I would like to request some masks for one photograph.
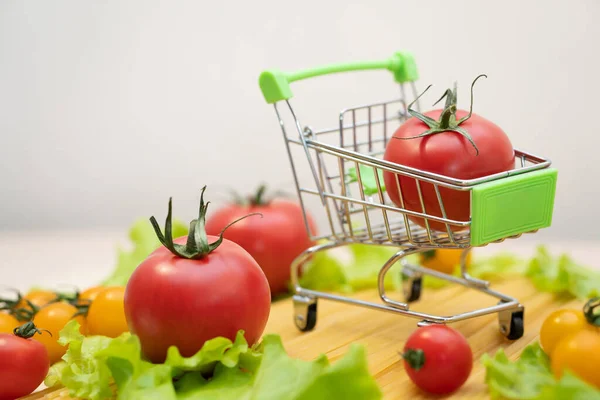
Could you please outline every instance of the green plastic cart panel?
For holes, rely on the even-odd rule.
[[[550,227],[552,219],[557,178],[557,170],[551,167],[541,170],[514,176],[478,185],[472,189],[471,200],[471,246],[480,246],[500,239],[538,229]]]

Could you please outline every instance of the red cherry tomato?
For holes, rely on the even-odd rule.
[[[46,349],[41,343],[30,338],[37,333],[47,335],[36,328],[33,322],[28,322],[15,329],[15,334],[0,333],[0,400],[13,400],[31,393],[42,383],[49,370],[50,363]]]
[[[477,148],[463,135],[449,128],[420,138],[412,138],[429,130],[429,126],[418,118],[413,116],[400,126],[389,141],[384,154],[384,159],[402,165],[454,178],[466,180],[514,169],[514,149],[508,137],[500,127],[484,118],[474,113],[458,126],[470,135]],[[405,209],[418,212],[423,212],[415,179],[386,171],[383,174],[386,190],[393,203],[401,208],[403,199]],[[470,192],[455,190],[440,186],[439,190],[447,218],[459,221],[470,221]],[[424,202],[426,214],[443,217],[435,189],[433,184],[420,181],[420,186]],[[439,121],[444,110],[438,109],[423,113],[427,117]],[[446,232],[446,224],[429,220],[430,229]],[[452,120],[459,120],[467,115],[468,111],[457,109]],[[425,227],[425,222],[423,218],[411,216],[409,219],[419,225]],[[454,225],[449,225],[454,232],[465,228]],[[457,106],[455,102],[446,109],[451,115],[452,108]],[[400,184],[401,192],[399,194],[396,176]]]
[[[138,334],[144,354],[153,362],[164,362],[168,347],[175,345],[183,356],[190,356],[196,353],[207,340],[220,336],[234,340],[238,330],[244,330],[246,339],[250,345],[255,344],[260,338],[268,320],[271,299],[268,282],[263,272],[250,254],[234,242],[224,239],[215,247],[219,238],[205,233],[201,223],[195,222],[190,229],[191,245],[186,247],[187,237],[178,238],[170,246],[168,234],[166,240],[161,240],[166,246],[157,249],[137,267],[127,284],[124,299],[125,314],[131,334]],[[205,218],[206,208],[202,199],[199,221]],[[167,218],[167,226],[171,225],[171,203],[169,203],[169,214]],[[160,238],[162,234],[159,227],[154,225]],[[212,249],[205,248],[210,244],[214,244]],[[252,216],[248,218],[261,218]]]
[[[224,237],[238,244],[252,255],[266,275],[273,295],[280,294],[287,291],[290,278],[290,267],[293,260],[302,252],[315,244],[308,235],[301,207],[298,203],[284,199],[278,198],[267,200],[263,198],[265,187],[261,186],[254,197],[246,204],[232,202],[214,212],[207,220],[206,230],[208,234],[218,236],[225,226],[243,216],[252,213],[261,213],[263,218],[250,218],[233,225],[225,231]],[[316,234],[316,226],[310,215],[307,215],[308,225],[312,234]]]
[[[432,325],[419,328],[407,339],[402,356],[403,356],[405,369],[411,380],[421,389],[432,394],[448,394],[454,392],[464,384],[470,375],[473,364],[473,357],[471,349],[464,336],[454,329],[444,325]]]

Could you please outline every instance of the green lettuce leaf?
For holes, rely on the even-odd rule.
[[[318,252],[313,257],[304,267],[304,271],[300,279],[300,284],[304,287],[316,290],[326,290],[350,293],[361,289],[377,287],[378,273],[387,260],[397,252],[398,248],[383,246],[376,246],[356,243],[349,245],[342,249],[338,249]],[[385,285],[387,289],[401,287],[401,268],[395,266],[386,276]],[[344,251],[345,255],[339,255],[338,251]]]
[[[265,335],[261,343],[250,349],[241,330],[233,342],[221,336],[207,341],[197,353],[190,357],[183,357],[175,347],[169,348],[165,362],[160,364],[153,364],[143,359],[139,340],[137,336],[125,333],[115,339],[99,336],[84,337],[78,332],[79,324],[73,319],[61,332],[61,341],[70,346],[62,361],[56,364],[46,381],[54,385],[60,383],[69,389],[70,395],[96,400],[109,399],[112,395],[112,383],[116,384],[117,400],[147,399],[174,400],[212,399],[225,400],[254,400],[258,399],[297,400],[340,398],[352,400],[381,398],[381,392],[375,380],[369,373],[364,348],[353,344],[343,358],[331,365],[324,354],[312,361],[297,359],[288,356],[278,335]]]
[[[525,274],[534,284],[540,291],[551,292],[561,295],[573,296],[583,300],[592,297],[600,295],[600,272],[595,271],[585,267],[577,263],[568,255],[564,254],[554,257],[551,255],[545,246],[539,246],[534,257],[530,260]]]
[[[161,244],[149,220],[147,219],[137,219],[129,230],[129,237],[133,246],[131,251],[126,251],[120,247],[117,248],[117,262],[115,267],[111,274],[101,283],[106,286],[114,286],[112,285],[124,286],[137,266],[151,253],[158,248]],[[181,221],[173,220],[173,238],[187,235],[188,231],[188,227]]]
[[[344,268],[344,264],[337,258],[331,255],[330,251],[321,251],[314,254],[311,260],[305,264],[302,275],[299,280],[303,287],[324,291],[349,291],[346,286],[347,280]]]
[[[374,171],[372,167],[360,164],[359,170],[363,186],[363,190],[366,195],[372,195],[378,193],[377,183]],[[346,182],[348,183],[358,182],[357,172],[355,167],[351,167],[348,171],[348,176],[350,179]],[[381,169],[377,169],[377,173],[379,180],[380,185],[382,192],[386,191],[383,178],[383,172]]]
[[[168,349],[167,356],[165,363],[180,372],[199,371],[200,373],[207,374],[213,371],[218,362],[229,368],[234,368],[240,363],[240,355],[250,353],[255,356],[256,353],[251,352],[245,339],[242,331],[239,331],[233,343],[229,339],[222,337],[218,337],[205,342],[204,346],[194,355],[190,357],[183,357],[177,348],[173,346]]]
[[[134,335],[126,336],[122,335],[114,340],[104,349],[96,353],[93,357],[101,364],[107,366],[117,387],[118,399],[122,400],[147,399],[153,399],[176,400],[176,394],[172,382],[174,372],[172,367],[164,364],[153,364],[142,359],[141,346],[138,338]]]
[[[488,280],[499,280],[517,276],[522,276],[527,268],[527,263],[523,260],[515,255],[507,252],[503,252],[492,256],[478,259],[473,259],[468,271],[471,276],[481,279]]]
[[[552,256],[545,246],[538,246],[533,257],[529,259],[522,258],[509,252],[504,252],[485,257],[474,258],[468,270],[470,275],[476,278],[493,281],[502,280],[518,276],[526,276],[541,291],[585,299],[600,295],[600,273],[580,265],[567,255]],[[377,287],[378,274],[382,266],[398,249],[393,247],[358,244],[351,244],[335,251],[345,250],[346,258],[335,255],[331,250],[316,253],[306,265],[300,284],[304,287],[316,290],[326,290],[350,293],[361,289]],[[401,267],[394,266],[386,277],[385,288],[399,290],[402,282]],[[423,287],[440,288],[452,283],[432,276],[423,276]],[[417,255],[410,255],[406,260],[413,264],[418,264]],[[460,268],[457,264],[453,276],[460,276]]]
[[[539,400],[547,399],[576,400],[600,400],[600,391],[568,372],[563,375],[560,380],[556,380],[550,368],[550,361],[537,341],[524,349],[517,361],[510,361],[502,349],[498,350],[493,357],[487,354],[482,355],[481,361],[486,369],[485,380],[492,398],[497,399],[501,398],[508,399]]]
[[[70,389],[70,395],[74,397],[98,400],[109,398],[112,394],[110,387],[111,373],[106,364],[97,361],[93,356],[99,351],[106,347],[111,341],[109,337],[97,336],[85,337],[79,332],[80,326],[76,320],[70,320],[61,331],[58,343],[69,346],[61,361],[55,364],[48,373],[44,383],[49,387],[61,383]]]
[[[261,344],[262,360],[253,372],[240,368],[229,368],[220,363],[217,367],[211,380],[195,377],[186,382],[180,382],[179,400],[230,400],[322,400],[334,398],[347,399],[381,399],[382,393],[374,380],[369,374],[364,350],[361,346],[353,345],[341,360],[331,366],[324,354],[312,361],[290,358],[286,353],[278,335],[266,335]]]

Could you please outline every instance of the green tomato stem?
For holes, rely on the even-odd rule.
[[[473,88],[477,80],[481,77],[488,77],[484,73],[475,78],[471,85],[471,101],[469,114],[459,120],[456,119],[457,103],[457,87],[456,82],[453,89],[447,89],[441,97],[434,103],[434,107],[442,99],[446,98],[445,106],[438,121],[412,109],[413,104],[432,86],[430,85],[408,105],[407,110],[410,115],[420,120],[427,125],[429,129],[419,135],[408,137],[394,137],[395,139],[406,140],[424,137],[444,132],[451,131],[459,133],[467,139],[476,150],[476,155],[479,155],[479,149],[468,132],[460,126],[472,116],[473,100]]]
[[[408,363],[410,367],[416,371],[420,370],[424,366],[425,362],[425,355],[422,349],[407,349],[403,354],[402,352],[401,357]]]
[[[154,216],[151,217],[150,220],[160,242],[174,254],[180,257],[188,259],[202,259],[216,249],[223,241],[223,235],[226,229],[237,222],[252,215],[263,215],[259,213],[251,213],[235,220],[223,228],[217,240],[213,243],[209,243],[206,231],[206,216],[209,202],[204,203],[204,193],[207,186],[202,187],[198,218],[191,221],[186,243],[185,245],[174,243],[172,233],[172,198],[169,199],[168,210],[165,225],[165,233],[163,234]]]
[[[51,332],[47,330],[43,329],[41,330],[35,326],[35,324],[31,321],[29,321],[18,327],[14,328],[13,333],[17,336],[26,339],[33,337],[37,333],[41,335],[43,330],[52,336]]]
[[[251,198],[250,203],[254,206],[267,204],[269,200],[265,200],[264,195],[266,191],[267,188],[265,184],[261,184],[258,188],[256,193],[252,199]]]
[[[596,297],[590,299],[584,306],[583,310],[586,320],[591,324],[597,327],[600,327],[600,297]]]

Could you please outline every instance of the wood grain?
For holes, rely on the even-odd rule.
[[[299,332],[293,323],[292,304],[290,298],[274,303],[265,333],[279,333],[290,356],[310,360],[325,352],[333,363],[344,354],[352,342],[366,346],[370,370],[380,385],[386,400],[441,398],[426,395],[418,390],[409,379],[398,356],[407,338],[416,328],[417,320],[393,314],[325,300],[319,300],[317,325],[313,331],[306,333]],[[456,323],[451,325],[466,336],[474,354],[474,366],[471,376],[464,386],[450,397],[469,399],[489,399],[484,381],[485,371],[478,360],[486,352],[492,354],[502,347],[511,359],[516,359],[525,346],[538,339],[540,327],[545,317],[555,309],[569,306],[581,308],[582,302],[557,298],[551,294],[538,292],[529,281],[519,278],[494,283],[493,288],[503,293],[517,297],[525,307],[525,335],[520,339],[513,342],[507,340],[498,332],[497,313]],[[444,315],[449,315],[497,303],[495,299],[474,290],[453,285],[440,289],[425,288],[420,301],[413,304],[412,309]],[[66,388],[47,389],[24,398],[30,400],[71,399]],[[376,290],[366,290],[352,296],[357,298],[376,301],[378,297]]]

